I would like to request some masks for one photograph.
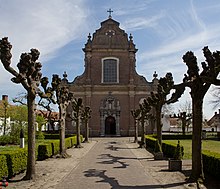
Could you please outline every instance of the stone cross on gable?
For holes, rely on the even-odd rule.
[[[108,10],[107,11],[109,14],[109,18],[112,18],[111,12],[112,14],[113,10],[112,12],[111,8]]]

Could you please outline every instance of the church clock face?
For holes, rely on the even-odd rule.
[[[110,37],[114,36],[115,35],[115,31],[114,30],[110,30],[110,28],[105,34]]]

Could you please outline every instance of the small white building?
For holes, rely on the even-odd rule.
[[[4,117],[0,117],[0,135],[1,137],[4,133],[5,119]],[[10,125],[11,121],[9,116],[7,119],[6,117],[6,121],[5,134],[8,134],[10,130]]]
[[[6,112],[9,105],[8,102],[8,96],[6,95],[2,95],[2,100],[0,100],[0,109],[1,113],[0,116],[0,136],[4,134],[4,126],[5,128],[5,134],[9,134],[8,133],[10,129],[10,121],[11,123],[10,117],[5,116],[7,115],[6,113],[8,112]]]
[[[165,132],[169,132],[170,130],[171,125],[170,122],[170,116],[165,114],[165,115],[162,116],[161,121],[163,125],[162,127],[162,131]]]
[[[209,131],[211,131],[220,132],[220,108],[219,111],[214,113],[213,117],[209,120],[208,120],[207,124],[209,127]]]

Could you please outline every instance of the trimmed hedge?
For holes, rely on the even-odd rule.
[[[52,144],[53,143],[49,143],[47,144],[42,144],[38,146],[38,151],[37,160],[43,160],[48,158],[52,156],[53,155]]]
[[[170,158],[173,158],[174,155],[176,150],[176,145],[168,144],[164,142],[162,142],[162,150],[165,155]],[[146,146],[152,148],[153,150],[156,142],[156,138],[153,138],[155,137],[151,135],[147,135],[146,137],[145,135],[146,141]],[[182,156],[184,155],[184,148],[185,147],[181,146]]]
[[[16,174],[17,174],[25,170],[26,169],[27,161],[27,149],[19,149],[15,151],[8,151],[10,152],[4,151],[6,152],[1,152],[1,155],[4,155],[6,158],[7,163],[8,175],[4,175],[7,176],[10,178]]]
[[[60,144],[58,143],[61,141],[57,140],[51,140],[47,141],[47,143],[41,144],[38,147],[38,160],[43,160],[48,158],[54,155],[58,154],[60,149],[59,148]],[[66,149],[71,148],[76,144],[76,135],[73,136],[68,138],[65,138],[65,145]],[[83,140],[83,136],[81,134],[81,141]]]
[[[217,178],[219,178],[220,176],[220,153],[213,152],[205,150],[203,150],[202,153],[203,163],[204,173],[207,174],[211,175]],[[165,155],[168,157],[172,158],[174,154],[176,146],[175,145],[167,144],[164,141],[162,144],[162,149]],[[151,148],[153,149],[155,144],[156,140],[153,135],[147,135],[146,137],[145,135],[146,141],[146,145]],[[181,147],[183,155],[184,153],[184,149],[182,145]],[[173,139],[172,137],[168,139]]]
[[[177,148],[177,145],[168,144],[164,142],[162,144],[162,150],[166,156],[170,158],[174,158],[175,152]],[[183,158],[184,154],[184,147],[180,145],[182,156]]]
[[[43,133],[44,137],[44,139],[59,139],[60,135],[58,134],[47,134]],[[77,135],[74,134],[66,134],[65,137],[66,138],[72,137]],[[36,139],[38,136],[38,134],[36,134]]]
[[[60,151],[60,141],[59,140],[55,140],[51,143],[52,149],[52,154],[54,155],[59,153]]]
[[[5,146],[3,145],[14,144],[19,144],[20,141],[19,140],[15,140],[15,137],[7,135],[2,135],[4,136],[0,136],[0,145]]]
[[[153,150],[155,145],[156,139],[153,135],[152,135],[145,135],[146,145],[146,146],[152,148]]]
[[[17,148],[19,149],[12,151],[6,151],[0,152],[0,178],[3,176],[10,178],[19,173],[25,170],[27,165],[27,150],[26,148],[22,149]],[[43,160],[59,153],[60,148],[59,150],[60,143],[59,145],[60,140],[44,140],[44,142],[36,146],[36,154],[37,160]],[[76,142],[76,136],[72,136],[74,137],[65,138],[65,142],[66,148],[68,148],[73,147]],[[83,136],[82,135],[81,138],[81,142],[83,138]]]
[[[6,156],[2,155],[0,155],[0,178],[5,177],[9,176],[8,175],[7,161]]]
[[[170,135],[162,135],[162,139],[165,140],[181,140],[188,139],[192,139],[192,135],[190,134],[185,135],[179,134],[172,135],[174,134]]]
[[[217,132],[217,139],[220,140],[220,132]]]
[[[207,172],[208,174],[213,176],[217,178],[219,178],[220,176],[220,153],[216,153],[209,151],[204,150],[202,151],[203,165],[205,175]]]

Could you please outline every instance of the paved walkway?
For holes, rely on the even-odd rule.
[[[183,174],[187,174],[191,168],[191,161],[183,161],[183,172],[172,172],[168,171],[168,163],[166,160],[158,161],[153,160],[152,154],[145,150],[138,148],[138,144],[133,143],[133,138],[125,138],[93,138],[90,143],[83,144],[84,148],[78,149],[68,149],[68,153],[73,157],[65,159],[59,159],[51,158],[47,160],[38,162],[36,166],[37,178],[35,181],[22,181],[16,182],[24,175],[19,175],[13,179],[9,184],[9,188],[23,189],[28,188],[53,189],[110,189],[140,189],[145,188],[151,189],[168,188],[177,189],[188,188],[192,189],[197,187],[191,183],[190,185],[185,182],[186,176]]]
[[[83,157],[77,167],[70,172],[55,188],[57,189],[61,188],[68,189],[73,188],[88,189],[95,189],[99,188],[104,189],[114,188],[112,189],[121,188],[138,188],[136,189],[145,188],[187,188],[184,186],[185,182],[185,175],[178,173],[172,173],[167,171],[168,177],[164,177],[164,174],[167,169],[167,161],[165,166],[164,161],[160,161],[154,162],[152,154],[151,154],[144,149],[139,149],[137,144],[134,144],[132,139],[126,138],[97,138],[97,142],[86,156]],[[154,164],[158,167],[163,168],[160,170],[154,169]],[[162,171],[161,174],[161,177],[159,171]],[[175,177],[171,176],[175,174]],[[152,165],[149,167],[150,163]]]

